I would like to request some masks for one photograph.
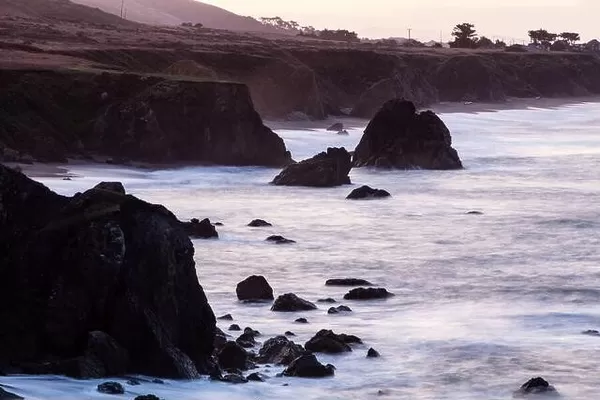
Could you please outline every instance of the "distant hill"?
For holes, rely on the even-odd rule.
[[[113,14],[94,8],[79,4],[76,4],[68,0],[0,0],[0,16],[9,16],[27,18],[32,18],[46,20],[56,20],[88,23],[117,25],[124,24],[132,24],[132,22],[126,21]]]
[[[235,31],[264,32],[281,32],[272,27],[266,26],[251,17],[244,17],[218,7],[193,0],[125,0],[126,19],[138,22],[155,25],[179,25],[185,22],[202,23],[205,27]],[[122,0],[75,0],[76,2],[101,9],[112,14],[120,15]]]

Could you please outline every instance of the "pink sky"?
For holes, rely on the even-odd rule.
[[[566,31],[580,32],[584,39],[600,37],[600,0],[399,0],[302,0],[298,1],[282,0],[202,0],[240,14],[256,17],[267,16],[280,16],[285,19],[293,19],[304,25],[312,25],[318,28],[344,28],[354,30],[364,37],[374,37],[407,36],[407,28],[412,28],[413,36],[422,40],[439,39],[441,33],[447,41],[452,28],[458,22],[473,22],[481,34],[511,40],[527,40],[527,30],[542,28],[557,32]]]

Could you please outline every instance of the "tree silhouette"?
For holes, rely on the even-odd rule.
[[[491,49],[495,47],[494,42],[488,38],[484,36],[481,36],[477,41],[477,47],[480,48],[486,48]]]
[[[477,44],[477,35],[473,24],[469,23],[463,23],[455,26],[453,30],[452,34],[455,38],[453,42],[450,43],[451,47],[458,48],[475,48]]]
[[[558,35],[558,36],[565,40],[567,42],[572,46],[575,42],[577,42],[581,40],[579,33],[571,32],[564,32]]]

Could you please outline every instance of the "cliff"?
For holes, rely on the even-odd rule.
[[[43,161],[62,161],[67,157],[92,157],[96,155],[110,156],[120,160],[131,160],[158,163],[204,163],[226,165],[249,165],[282,166],[292,161],[282,139],[263,124],[259,115],[254,109],[248,89],[244,84],[216,82],[205,82],[128,74],[63,71],[4,70],[0,74],[0,86],[4,88],[0,94],[0,156],[7,160],[29,157]]]

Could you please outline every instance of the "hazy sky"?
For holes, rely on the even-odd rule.
[[[312,25],[318,28],[344,28],[357,31],[362,37],[374,37],[407,36],[407,28],[413,28],[413,37],[424,40],[439,39],[441,33],[447,41],[453,26],[461,22],[473,22],[480,33],[488,36],[519,40],[527,39],[527,30],[542,28],[557,32],[568,31],[580,32],[584,39],[600,37],[600,0],[399,0],[202,0],[240,14],[256,17],[267,16],[280,16],[285,19],[295,20],[304,25]]]

